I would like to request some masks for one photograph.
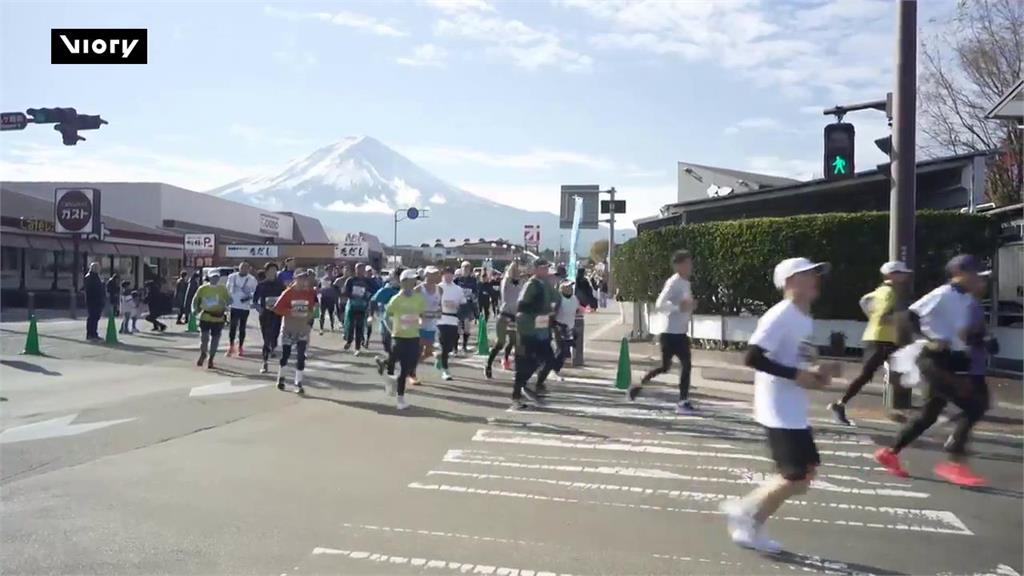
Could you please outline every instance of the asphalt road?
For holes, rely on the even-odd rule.
[[[1001,404],[981,426],[972,446],[976,468],[991,480],[988,489],[961,489],[937,480],[931,472],[949,428],[941,426],[904,454],[913,479],[889,478],[869,457],[877,442],[890,439],[896,426],[876,417],[878,397],[866,394],[852,412],[859,425],[851,429],[830,424],[823,406],[836,392],[815,395],[816,435],[825,465],[811,493],[785,506],[768,529],[789,551],[774,558],[736,549],[727,538],[718,502],[745,493],[771,470],[760,431],[750,418],[750,385],[694,377],[699,416],[679,417],[672,412],[673,375],[662,376],[639,403],[629,405],[611,385],[620,327],[617,314],[588,315],[589,367],[572,371],[566,383],[553,382],[549,403],[528,412],[509,412],[511,374],[498,369],[492,381],[483,378],[479,356],[456,358],[453,382],[442,382],[432,367],[420,368],[425,384],[408,390],[411,409],[398,413],[373,369],[371,357],[342,353],[339,334],[314,335],[306,397],[277,391],[254,358],[221,359],[218,371],[195,368],[197,337],[180,331],[129,336],[116,346],[82,343],[82,322],[50,321],[39,324],[45,357],[17,356],[24,342],[25,323],[0,324],[0,410],[1,565],[5,574],[491,574],[495,575],[602,574],[1017,574],[1022,573],[1022,415],[1019,405]],[[257,352],[260,338],[251,320],[248,350]]]

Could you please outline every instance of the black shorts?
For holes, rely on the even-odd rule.
[[[788,480],[797,481],[808,479],[812,472],[821,463],[820,456],[815,445],[811,429],[790,429],[766,428],[767,436],[771,458],[775,462],[778,473]]]

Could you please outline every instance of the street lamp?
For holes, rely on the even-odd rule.
[[[415,220],[419,218],[428,218],[427,209],[422,210],[415,207],[410,207],[405,209],[398,209],[394,211],[394,219],[393,256],[397,256],[397,238],[398,222],[405,220]]]

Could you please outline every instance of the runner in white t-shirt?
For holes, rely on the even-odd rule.
[[[441,293],[441,315],[437,322],[437,326],[442,350],[438,365],[441,371],[443,380],[451,380],[448,362],[450,354],[456,349],[458,344],[459,328],[462,317],[463,307],[468,300],[462,288],[453,282],[454,272],[450,267],[443,270],[442,282],[439,286]]]
[[[822,367],[813,363],[813,348],[809,342],[814,327],[809,308],[820,292],[820,275],[828,272],[829,264],[813,262],[805,258],[790,258],[775,266],[773,278],[776,287],[784,291],[784,299],[766,312],[759,320],[755,331],[749,342],[745,363],[756,370],[754,406],[754,419],[766,429],[769,449],[779,475],[768,481],[740,500],[728,500],[720,506],[727,515],[729,533],[733,542],[743,547],[771,553],[781,552],[781,545],[765,536],[762,530],[764,524],[789,497],[806,493],[820,460],[808,422],[809,402],[806,389],[818,389],[827,385],[835,371],[835,366]]]

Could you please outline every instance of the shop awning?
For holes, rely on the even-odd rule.
[[[30,236],[28,239],[31,247],[35,249],[54,251],[63,251],[64,248],[59,239],[51,237],[37,236]]]
[[[82,244],[82,250],[90,254],[105,255],[118,255],[119,253],[113,243],[94,241],[90,241]]]
[[[180,259],[183,257],[183,253],[181,249],[168,248],[148,246],[140,246],[141,254],[146,257],[159,258]]]
[[[0,237],[0,245],[5,247],[20,248],[30,248],[27,236],[15,234],[2,234]]]

